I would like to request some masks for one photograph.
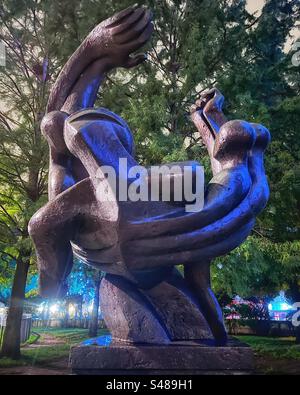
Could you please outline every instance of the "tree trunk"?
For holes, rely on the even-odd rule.
[[[29,266],[29,261],[27,260],[17,259],[16,269],[14,277],[10,304],[7,317],[6,325],[4,333],[1,355],[7,357],[11,358],[16,359],[20,357],[20,334],[24,303],[26,283]]]
[[[83,327],[82,326],[83,306],[83,300],[82,296],[81,296],[78,307],[79,313],[78,312],[79,320],[79,328]]]
[[[97,336],[98,328],[98,313],[100,300],[99,299],[99,290],[102,276],[100,271],[96,273],[95,280],[95,293],[93,302],[93,306],[90,323],[89,328],[89,336],[91,337],[95,337]]]
[[[66,328],[70,327],[69,326],[69,322],[70,318],[69,314],[70,302],[71,301],[67,300],[65,306],[65,313],[63,321],[63,326]]]

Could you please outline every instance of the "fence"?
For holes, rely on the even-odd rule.
[[[31,331],[32,321],[32,316],[29,314],[23,314],[21,323],[20,336],[21,343],[25,342],[29,339]],[[4,332],[6,325],[6,314],[1,314],[0,317],[0,342],[1,344],[3,338]]]
[[[281,337],[296,336],[295,326],[293,326],[291,321],[284,321],[262,320],[237,320],[233,319],[231,320],[225,320],[226,326],[229,334],[234,335],[255,335],[266,336]]]
[[[90,318],[74,319],[68,319],[68,320],[60,318],[52,318],[48,319],[34,319],[32,322],[32,326],[35,328],[46,328],[44,327],[51,328],[79,328],[88,329],[89,327]],[[103,319],[101,317],[98,321],[98,329],[102,329],[106,327]]]

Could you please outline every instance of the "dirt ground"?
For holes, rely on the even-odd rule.
[[[66,358],[61,360],[57,361],[45,366],[24,366],[5,368],[0,368],[0,376],[3,375],[67,375],[71,374],[71,370],[68,367],[68,358]]]
[[[65,341],[49,334],[45,333],[46,334],[42,334],[36,343],[30,344],[23,347],[21,348],[24,349],[37,349],[37,348],[53,346],[63,344],[65,343]]]
[[[13,367],[4,369],[0,369],[0,375],[70,375],[71,371],[68,365],[68,358],[64,358],[50,364],[46,366],[27,366]],[[274,359],[270,357],[263,356],[256,356],[256,374],[274,374],[278,374],[299,375],[300,369],[300,361],[294,360],[286,360]]]
[[[274,375],[278,374],[291,375],[300,375],[300,360],[292,359],[275,359],[271,357],[267,356],[257,356],[257,354],[255,358],[256,368],[257,374],[263,374]]]

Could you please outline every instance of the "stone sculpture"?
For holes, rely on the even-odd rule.
[[[98,25],[86,38],[65,65],[52,89],[45,117],[42,122],[42,132],[50,146],[49,202],[34,215],[29,224],[29,231],[35,245],[40,273],[40,291],[43,296],[62,296],[66,290],[65,282],[73,263],[73,255],[107,273],[101,284],[101,307],[107,325],[115,342],[167,345],[175,341],[213,339],[216,345],[226,345],[227,337],[220,307],[210,287],[210,262],[216,257],[227,253],[241,244],[251,232],[256,217],[266,204],[269,192],[263,164],[263,156],[270,139],[268,130],[260,125],[237,120],[228,121],[222,111],[224,98],[216,88],[202,96],[191,109],[191,118],[202,137],[210,156],[213,178],[207,186],[204,209],[198,212],[185,212],[184,203],[119,201],[117,197],[108,202],[100,201],[96,192],[100,184],[109,190],[110,186],[100,168],[104,165],[113,167],[119,177],[128,177],[118,166],[118,158],[126,158],[129,167],[136,165],[133,137],[125,121],[107,109],[94,109],[97,92],[105,74],[115,67],[133,68],[145,60],[145,55],[131,55],[149,40],[153,30],[151,11],[141,8],[128,8]],[[184,266],[184,278],[174,267],[180,264]]]

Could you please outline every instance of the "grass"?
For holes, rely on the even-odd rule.
[[[49,334],[59,339],[64,341],[69,344],[75,344],[80,342],[89,338],[87,329],[71,328],[42,328],[38,330],[39,335],[45,334],[43,333]],[[103,330],[99,330],[98,335],[98,336],[102,335]]]
[[[276,338],[270,337],[248,336],[236,336],[239,340],[251,346],[253,350],[257,353],[262,356],[270,356],[276,359],[287,359],[300,360],[300,345],[295,344],[295,338],[291,337],[286,337]]]
[[[48,347],[44,347],[33,349],[27,349],[21,351],[21,359],[15,360],[8,358],[0,358],[0,368],[4,368],[20,366],[45,366],[60,359],[68,356],[70,350],[70,346],[66,344],[62,344],[64,345],[60,345]]]
[[[32,332],[29,338],[26,342],[22,344],[22,346],[34,344],[37,342],[40,337],[41,336],[37,333],[35,332]]]
[[[88,330],[84,329],[70,328],[63,329],[51,328],[39,328],[35,336],[33,333],[25,345],[33,343],[31,342],[36,342],[36,336],[41,336],[44,334],[49,334],[59,339],[64,341],[64,343],[55,345],[38,347],[39,348],[21,348],[21,358],[17,360],[13,360],[8,358],[0,358],[0,368],[4,368],[29,365],[41,366],[45,366],[64,358],[68,358],[71,347],[76,344],[80,343],[80,342],[89,338],[88,334]],[[107,330],[100,329],[97,335],[107,334]]]

